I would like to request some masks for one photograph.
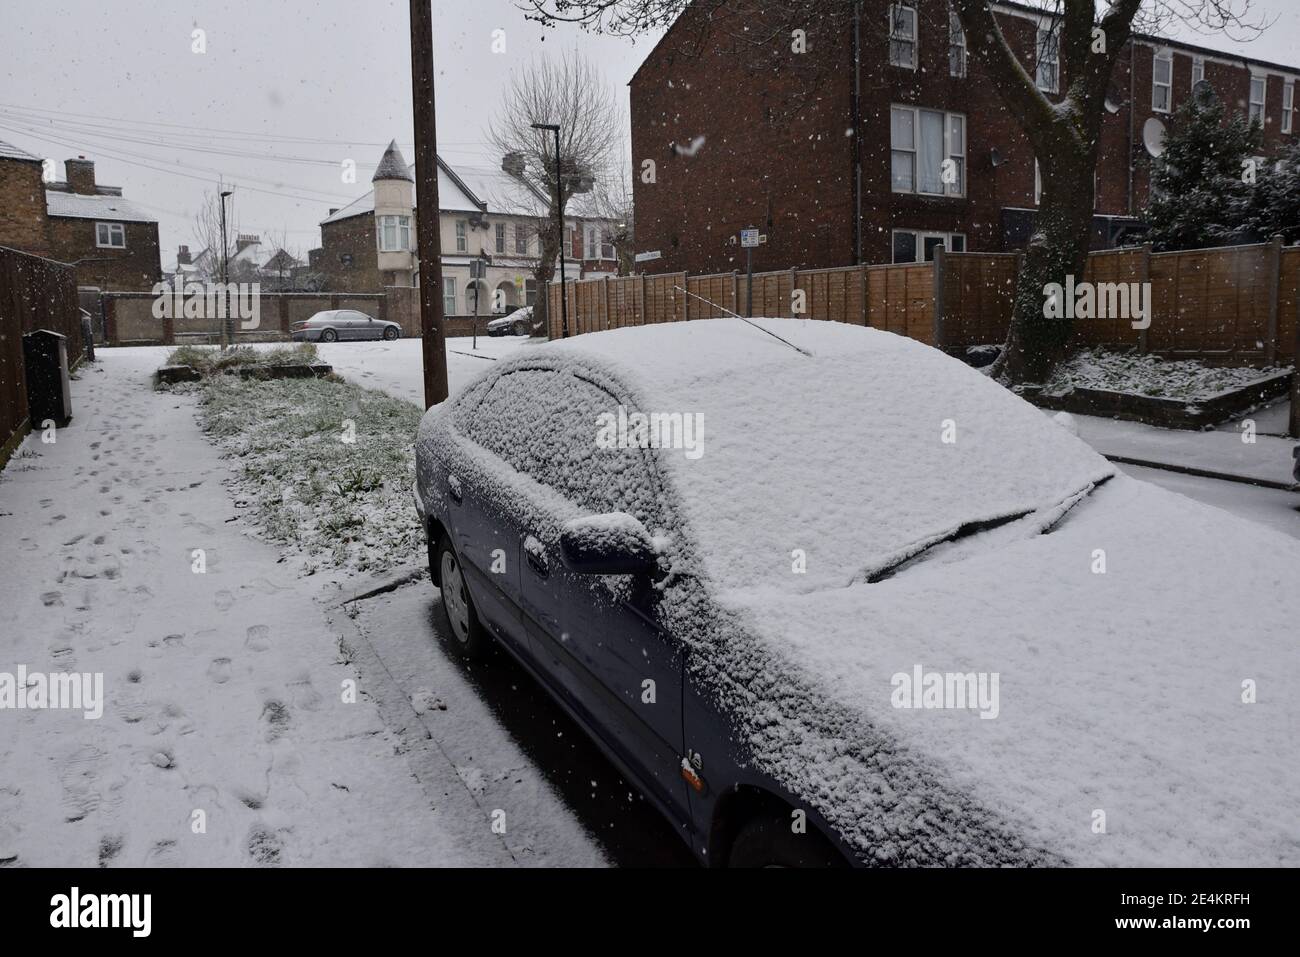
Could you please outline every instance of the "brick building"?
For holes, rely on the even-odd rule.
[[[534,276],[538,260],[537,217],[547,209],[547,198],[535,194],[524,181],[500,169],[461,166],[454,168],[438,156],[437,163],[445,315],[465,315],[473,313],[476,286],[480,315],[492,312],[497,301],[504,307],[532,305],[537,292]],[[372,176],[372,190],[344,208],[332,210],[321,224],[321,247],[310,252],[311,271],[325,276],[325,290],[340,292],[374,292],[389,286],[414,286],[419,282],[416,245],[414,168],[407,164],[396,144],[391,143]],[[592,216],[568,215],[568,278],[617,272],[615,248],[608,238],[611,224]],[[473,281],[469,262],[480,254],[489,260],[485,277]]]
[[[147,290],[161,278],[158,224],[154,218],[125,200],[121,188],[96,184],[94,162],[81,157],[65,161],[66,181],[44,182],[42,159],[8,144],[0,142],[0,244],[76,266],[78,285],[113,291]]]
[[[688,7],[648,56],[630,82],[637,251],[646,272],[709,272],[745,268],[735,237],[742,227],[758,227],[769,239],[754,254],[755,270],[915,261],[932,258],[937,244],[954,250],[1007,251],[1021,248],[1031,231],[1038,198],[1036,163],[1031,149],[978,62],[968,56],[961,29],[946,0],[909,0],[892,20],[888,0],[863,0],[859,15],[810,21],[799,53],[790,30],[771,31],[726,15],[732,4]],[[1201,78],[1231,107],[1261,118],[1269,156],[1300,132],[1293,96],[1300,69],[1139,35],[1120,53],[1111,83],[1099,152],[1093,246],[1104,249],[1137,238],[1148,191],[1149,157],[1143,134],[1158,136]],[[1052,19],[1039,10],[1001,1],[993,9],[1007,41],[1048,98],[1055,100],[1067,82],[1052,54]],[[943,183],[939,171],[944,159],[955,160],[958,182]],[[653,182],[646,182],[646,160],[653,160]]]

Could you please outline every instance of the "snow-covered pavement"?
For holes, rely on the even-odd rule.
[[[421,343],[418,339],[409,338],[388,342],[340,342],[317,345],[322,360],[332,365],[336,372],[364,387],[378,389],[423,406],[424,398]],[[526,348],[532,339],[514,336],[494,338],[479,336],[475,350],[472,338],[455,338],[447,340],[449,391],[454,395],[495,360],[511,355],[519,348]]]
[[[148,380],[162,349],[104,350],[73,384],[74,420],[48,445],[34,434],[0,476],[0,530],[6,558],[0,593],[6,612],[0,673],[38,675],[75,672],[103,675],[103,716],[87,720],[81,710],[0,709],[0,865],[331,865],[510,864],[515,856],[476,808],[457,771],[444,759],[413,770],[399,735],[387,728],[366,685],[383,677],[358,675],[317,603],[328,576],[298,580],[273,548],[247,536],[222,482],[229,469],[196,426],[192,396],[153,393]]]

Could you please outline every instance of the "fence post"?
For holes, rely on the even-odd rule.
[[[730,309],[734,314],[738,314],[738,270],[733,269],[732,273],[731,296]]]
[[[858,268],[860,276],[860,287],[862,318],[864,327],[870,327],[870,314],[868,300],[868,270],[866,265],[859,265]]]
[[[646,325],[646,286],[647,280],[645,272],[640,275],[639,290],[640,301],[639,308],[639,325]]]
[[[1278,345],[1280,300],[1281,298],[1281,273],[1283,238],[1281,234],[1275,234],[1270,241],[1268,257],[1268,298],[1267,331],[1265,342],[1265,361],[1268,366],[1276,365]]]
[[[1152,244],[1148,242],[1142,245],[1142,253],[1140,281],[1150,291],[1151,264]],[[1148,353],[1148,328],[1139,329],[1138,353],[1144,355]],[[1154,321],[1154,306],[1153,297],[1148,291],[1148,325]]]
[[[946,251],[944,245],[940,244],[936,246],[932,269],[933,295],[933,329],[934,347],[942,351],[945,346],[945,293],[944,288],[946,269]]]
[[[790,271],[791,283],[790,316],[795,317],[793,309],[794,292],[798,286],[797,267],[791,267]]]
[[[603,278],[603,296],[604,318],[604,328],[608,329],[612,328],[611,321],[609,299],[609,277],[607,273]]]

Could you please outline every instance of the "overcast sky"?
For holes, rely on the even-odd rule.
[[[165,265],[174,259],[177,243],[193,241],[191,223],[205,191],[214,191],[218,174],[236,185],[236,220],[245,232],[287,234],[288,245],[302,254],[320,242],[317,224],[330,207],[344,205],[369,189],[369,178],[387,140],[397,138],[409,161],[413,159],[407,0],[190,0],[183,4],[153,0],[2,0],[4,25],[0,46],[0,139],[58,161],[80,154],[95,160],[98,181],[123,187],[127,198],[158,214]],[[630,41],[592,36],[570,26],[547,30],[526,20],[511,0],[433,0],[439,151],[451,164],[496,165],[485,144],[485,127],[513,63],[535,55],[577,47],[598,63],[626,109],[626,84],[657,38]],[[1246,45],[1221,36],[1183,35],[1189,41],[1267,60],[1300,65],[1300,1],[1254,0],[1254,9],[1276,21],[1265,35]],[[357,184],[341,183],[340,162],[356,160]],[[506,54],[491,53],[493,30],[505,30]],[[191,52],[193,29],[206,31],[206,53]]]

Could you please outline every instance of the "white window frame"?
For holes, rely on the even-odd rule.
[[[1173,53],[1156,51],[1153,56],[1152,79],[1152,110],[1158,113],[1169,114],[1172,108]],[[1157,68],[1160,63],[1166,64],[1168,68],[1168,77],[1166,81],[1160,81],[1157,77]],[[1163,105],[1161,105],[1158,95],[1161,90],[1164,94]]]
[[[496,223],[494,226],[494,246],[496,254],[502,255],[506,254],[506,223]]]
[[[1053,25],[1045,25],[1039,24],[1036,37],[1036,63],[1035,80],[1038,90],[1049,93],[1058,93],[1060,85],[1060,65],[1059,30]],[[1045,79],[1044,70],[1050,66],[1050,72]]]
[[[102,248],[125,249],[126,245],[124,224],[116,222],[96,222],[95,226],[96,234],[96,246]]]
[[[1281,132],[1290,134],[1293,129],[1294,95],[1295,89],[1294,81],[1286,81],[1283,86],[1282,103]]]
[[[1204,79],[1205,75],[1205,62],[1204,57],[1198,56],[1192,57],[1191,81],[1190,88],[1194,89],[1197,83]]]
[[[378,242],[378,248],[380,252],[404,252],[410,250],[410,218],[405,216],[389,215],[380,216],[377,224]]]
[[[515,255],[528,255],[529,251],[529,233],[524,223],[514,223],[514,241],[515,239],[514,251]]]
[[[910,229],[891,229],[891,264],[923,264],[928,261],[924,259],[924,241],[928,238],[937,238],[942,240],[946,251],[952,251],[953,241],[959,239],[963,248],[959,252],[966,252],[966,234],[959,232],[950,232]],[[894,239],[897,234],[908,234],[913,236],[916,259],[901,263],[894,259]]]
[[[950,4],[949,9],[949,71],[951,77],[964,78],[967,74],[967,52],[964,31],[956,11]]]
[[[455,221],[455,239],[457,252],[468,252],[468,226],[467,221],[460,220]]]
[[[918,17],[916,8],[908,3],[894,3],[889,6],[888,13],[889,61],[891,65],[915,71],[919,57]],[[903,21],[910,17],[910,29],[905,33],[901,30]],[[905,49],[909,52],[905,62],[901,54]],[[906,15],[900,18],[897,14]]]
[[[931,109],[905,104],[892,104],[891,109],[891,144],[890,177],[892,192],[928,196],[943,196],[960,199],[966,195],[966,178],[968,169],[965,164],[967,131],[967,119],[965,114]],[[920,190],[918,163],[920,131],[920,116],[923,112],[938,114],[943,118],[943,154],[940,160],[940,168],[944,160],[951,159],[957,162],[959,171],[958,182],[952,184],[942,183],[940,192],[929,192]],[[893,145],[892,121],[893,111],[904,111],[912,114],[912,145],[909,149]],[[911,189],[900,189],[893,183],[893,157],[894,153],[909,153],[911,157]],[[954,143],[953,119],[960,119],[961,131],[960,143]]]
[[[453,277],[444,276],[442,281],[443,283],[443,303],[444,315],[456,315],[457,304],[456,287],[456,279]]]
[[[1250,80],[1248,107],[1248,120],[1254,120],[1258,116],[1262,128],[1266,124],[1266,117],[1267,77],[1262,75],[1251,75]],[[1259,84],[1260,95],[1257,101],[1255,97],[1256,82]]]

